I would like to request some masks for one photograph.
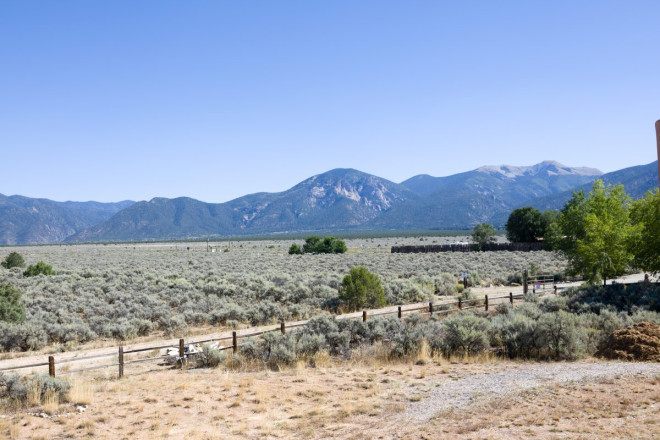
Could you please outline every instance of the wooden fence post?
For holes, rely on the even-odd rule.
[[[280,330],[281,330],[281,334],[284,335],[286,330],[285,329],[285,322],[283,321],[281,321]]]
[[[184,339],[179,339],[179,356],[181,359],[183,365],[183,362],[185,354],[184,343]]]
[[[118,374],[120,379],[123,378],[124,374],[124,351],[123,346],[119,346],[119,370]]]
[[[236,353],[237,351],[238,346],[237,341],[237,335],[236,331],[233,331],[232,334],[232,341],[233,353]]]
[[[362,318],[364,323],[365,322],[367,321],[367,311],[363,311]]]
[[[458,306],[459,310],[462,309],[462,300],[460,297],[458,300]]]
[[[48,357],[49,367],[49,376],[54,377],[55,377],[55,361],[54,356],[50,356]]]
[[[558,286],[554,285],[554,294],[557,295],[557,287]]]
[[[513,304],[513,294],[511,291],[509,295],[510,303]]]
[[[488,299],[488,295],[485,295],[485,303],[484,301],[485,307],[485,311],[488,311],[488,305],[489,307]]]
[[[398,306],[398,318],[401,319],[402,317],[402,307],[400,306]]]
[[[433,303],[431,302],[429,302],[429,312],[432,316],[434,312],[434,310]]]

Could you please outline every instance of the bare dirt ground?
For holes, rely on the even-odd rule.
[[[325,439],[441,439],[448,438],[488,439],[511,438],[650,439],[660,437],[660,364],[589,361],[566,363],[511,362],[492,358],[462,359],[423,358],[406,361],[384,361],[378,347],[373,347],[347,361],[336,361],[322,355],[316,356],[314,368],[305,362],[276,371],[264,370],[249,371],[244,366],[236,372],[219,369],[166,370],[147,367],[120,380],[111,379],[101,374],[79,376],[74,386],[78,401],[88,406],[80,413],[72,402],[49,408],[50,415],[44,414],[44,408],[5,409],[0,417],[0,438],[53,439],[75,438],[138,439],[164,438],[181,439]]]

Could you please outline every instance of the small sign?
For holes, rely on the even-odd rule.
[[[468,273],[467,272],[463,272],[461,275],[462,278],[466,278],[468,275]]]

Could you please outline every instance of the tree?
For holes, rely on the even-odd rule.
[[[493,226],[487,223],[482,223],[477,225],[473,229],[472,236],[473,240],[477,243],[479,250],[483,250],[486,245],[495,241],[495,234],[496,232]]]
[[[322,240],[320,236],[312,236],[305,238],[305,243],[303,246],[303,253],[318,253],[319,248],[322,244]]]
[[[599,179],[594,182],[592,190],[586,198],[582,192],[574,193],[573,198],[566,203],[558,218],[557,243],[558,250],[565,255],[568,260],[569,272],[584,274],[592,284],[602,278],[605,285],[607,279],[623,274],[632,260],[629,243],[633,236],[634,229],[631,224],[629,214],[630,198],[625,192],[622,185],[607,186]]]
[[[357,310],[364,307],[377,308],[386,305],[385,295],[378,276],[368,271],[365,267],[360,266],[351,268],[350,273],[343,278],[341,290],[339,296],[340,301],[349,306],[350,310]]]
[[[24,277],[29,277],[36,276],[41,274],[46,275],[54,275],[57,273],[53,270],[52,266],[42,261],[40,261],[35,264],[29,266],[23,273]]]
[[[660,193],[657,189],[646,193],[645,197],[634,202],[632,206],[630,214],[635,233],[633,238],[630,242],[630,246],[629,250],[634,256],[634,265],[646,271],[656,274],[660,273]]]
[[[24,267],[25,263],[23,257],[19,253],[15,252],[11,252],[0,264],[7,269],[10,269],[14,267]]]
[[[302,249],[302,253],[312,253],[316,254],[323,253],[345,253],[347,249],[343,240],[331,236],[322,238],[318,236],[311,236],[306,238]]]
[[[0,283],[0,321],[15,323],[22,323],[25,319],[25,308],[20,299],[22,293],[11,284],[7,283]]]
[[[288,251],[289,254],[292,255],[298,255],[303,253],[302,249],[295,243],[293,244],[292,244]]]
[[[520,242],[535,242],[544,237],[547,226],[547,219],[540,211],[532,207],[522,207],[514,210],[510,215],[506,224],[506,235],[508,240],[515,243]]]

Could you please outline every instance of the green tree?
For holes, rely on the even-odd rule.
[[[288,251],[289,254],[292,255],[298,255],[303,253],[302,249],[295,243],[293,244],[292,244]]]
[[[510,215],[506,224],[506,235],[508,240],[515,243],[522,242],[535,242],[544,237],[547,226],[547,218],[538,210],[532,207],[524,207],[513,210]]]
[[[53,270],[52,266],[42,261],[40,261],[35,264],[29,266],[23,273],[24,277],[29,277],[36,276],[41,274],[46,275],[54,275],[57,273]]]
[[[303,253],[317,253],[320,248],[322,244],[322,240],[320,236],[311,236],[305,238],[305,242],[303,246]]]
[[[14,267],[24,267],[25,263],[23,257],[17,252],[11,252],[0,264],[5,268],[10,269]]]
[[[644,198],[634,202],[631,209],[631,219],[635,229],[635,234],[630,243],[629,251],[634,255],[634,265],[648,272],[655,274],[660,273],[660,192],[657,190],[647,192]]]
[[[347,249],[343,240],[331,236],[322,238],[318,236],[311,236],[306,238],[302,250],[303,253],[312,253],[316,254],[323,253],[345,253]]]
[[[632,260],[629,243],[633,237],[634,229],[630,223],[629,210],[631,201],[621,185],[607,187],[600,179],[594,182],[592,190],[586,198],[582,192],[574,193],[573,198],[566,203],[559,216],[556,244],[559,251],[565,255],[568,260],[569,272],[584,274],[592,284],[602,278],[605,285],[607,279],[623,274]]]
[[[472,239],[477,243],[479,250],[483,250],[486,245],[495,241],[495,234],[496,232],[493,226],[487,223],[482,223],[475,226],[472,233]]]
[[[7,283],[0,283],[0,321],[15,323],[22,323],[25,319],[25,308],[20,299],[22,293],[11,284]]]
[[[378,276],[368,271],[365,267],[360,266],[351,268],[350,273],[343,278],[341,292],[340,290],[339,298],[342,303],[348,306],[350,310],[357,310],[364,307],[373,308],[377,308],[386,305],[385,295]]]

